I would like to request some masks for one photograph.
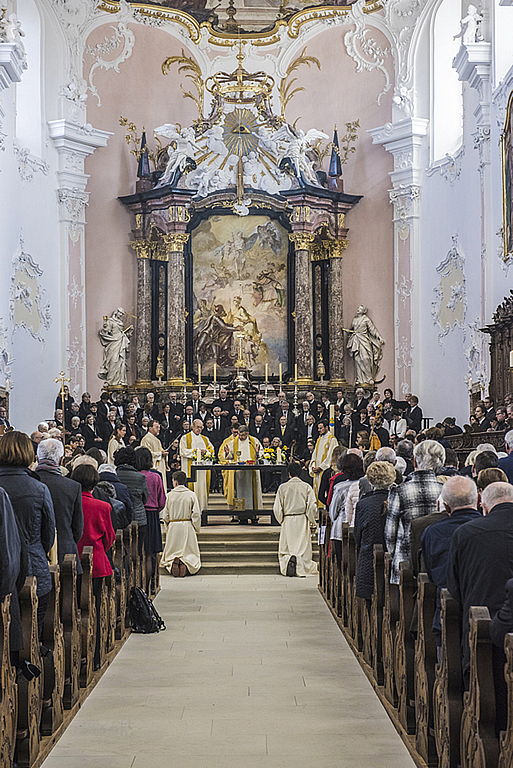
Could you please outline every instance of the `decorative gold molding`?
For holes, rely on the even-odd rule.
[[[312,243],[315,237],[315,234],[310,232],[293,232],[289,234],[289,240],[294,243],[296,250],[305,250],[310,251]]]
[[[167,252],[183,252],[185,244],[189,241],[189,233],[171,233],[166,235],[165,235],[163,239],[166,245]]]
[[[343,239],[339,240],[325,238],[315,242],[311,249],[311,261],[323,261],[336,258],[343,258],[343,252],[348,248],[348,241]]]
[[[206,28],[209,33],[208,42],[212,45],[223,47],[230,47],[240,40],[247,41],[256,46],[264,46],[275,45],[280,42],[280,33],[281,27],[287,27],[289,37],[294,39],[299,36],[302,26],[311,22],[347,17],[352,5],[342,6],[319,6],[299,11],[291,16],[288,20],[278,19],[272,29],[265,32],[240,32],[234,33],[218,31],[213,28],[210,22],[198,22],[194,17],[182,10],[166,7],[132,2],[130,7],[142,15],[162,21],[174,22],[183,26],[189,33],[192,42],[199,43],[201,38],[201,28]],[[102,0],[96,8],[115,15],[119,10],[119,0]],[[382,10],[383,6],[379,0],[367,0],[362,12],[369,14]]]
[[[137,259],[143,259],[159,261],[168,261],[168,254],[164,243],[159,240],[152,240],[143,239],[131,241],[130,246],[136,251]]]

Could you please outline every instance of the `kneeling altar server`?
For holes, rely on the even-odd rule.
[[[274,514],[281,527],[278,556],[282,575],[303,577],[317,573],[317,565],[312,558],[312,546],[310,530],[310,523],[315,524],[317,511],[314,491],[309,484],[301,480],[299,476],[302,470],[300,465],[292,462],[288,467],[289,481],[279,486],[274,503]]]
[[[186,487],[186,474],[181,471],[177,471],[172,474],[173,489],[167,494],[166,505],[159,516],[166,526],[166,541],[160,564],[164,567],[174,576],[186,576],[186,571],[191,575],[197,573],[201,566],[200,553],[196,534],[200,531],[201,521],[201,510],[196,494]]]

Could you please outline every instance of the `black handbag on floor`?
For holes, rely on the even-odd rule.
[[[146,593],[139,587],[136,586],[131,588],[131,594],[129,602],[129,611],[131,626],[133,632],[146,634],[159,632],[166,629],[165,624]]]

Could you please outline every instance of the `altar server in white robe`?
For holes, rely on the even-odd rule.
[[[230,461],[245,462],[251,461],[256,462],[263,449],[258,439],[249,435],[249,428],[245,425],[240,425],[236,437],[225,446],[224,450],[226,459]],[[241,470],[234,472],[235,493],[238,498],[244,498],[246,510],[262,509],[262,495],[260,473],[256,471]],[[251,518],[256,523],[258,519],[256,516]]]
[[[148,431],[141,440],[141,447],[145,447],[150,450],[153,460],[153,469],[158,470],[162,477],[165,492],[167,492],[167,460],[168,451],[164,449],[158,437],[160,430],[160,423],[156,420],[150,420],[148,423]]]
[[[299,478],[302,468],[298,463],[291,463],[288,467],[289,481],[279,486],[274,503],[274,514],[281,527],[278,556],[282,575],[303,577],[317,573],[317,565],[312,558],[312,546],[310,530],[310,523],[315,524],[317,511],[314,491],[310,485]]]
[[[186,576],[185,567],[189,575],[197,573],[201,566],[200,554],[197,537],[201,524],[201,510],[196,494],[185,486],[187,477],[183,471],[177,471],[172,474],[173,489],[167,494],[165,507],[161,512],[160,517],[166,528],[166,536],[165,545],[160,564],[164,567],[174,576]]]
[[[186,477],[190,477],[192,463],[204,456],[208,448],[214,453],[214,448],[208,439],[201,434],[203,427],[203,423],[201,419],[195,419],[192,423],[192,430],[181,437],[179,445],[179,454],[181,458],[181,470],[186,473]],[[189,488],[194,491],[198,499],[201,511],[207,509],[210,483],[210,471],[197,471],[196,476],[196,481],[189,484]]]
[[[329,422],[326,420],[320,420],[317,425],[319,435],[309,465],[309,473],[313,478],[314,485],[313,486],[318,508],[323,506],[318,500],[319,491],[322,473],[331,466],[332,454],[335,447],[338,446],[338,440],[329,432]]]

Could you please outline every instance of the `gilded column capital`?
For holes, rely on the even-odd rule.
[[[300,231],[298,232],[293,232],[289,233],[289,240],[294,243],[296,250],[305,250],[309,251],[315,236],[315,234],[311,232]]]
[[[344,252],[348,246],[348,239],[331,239],[325,238],[315,242],[315,243],[311,251],[311,261],[324,261],[343,257]]]
[[[163,237],[167,252],[183,252],[185,244],[189,241],[189,233],[169,233]]]
[[[148,243],[144,238],[140,240],[134,240],[130,242],[131,247],[136,251],[136,255],[138,259],[150,259],[150,249]]]

